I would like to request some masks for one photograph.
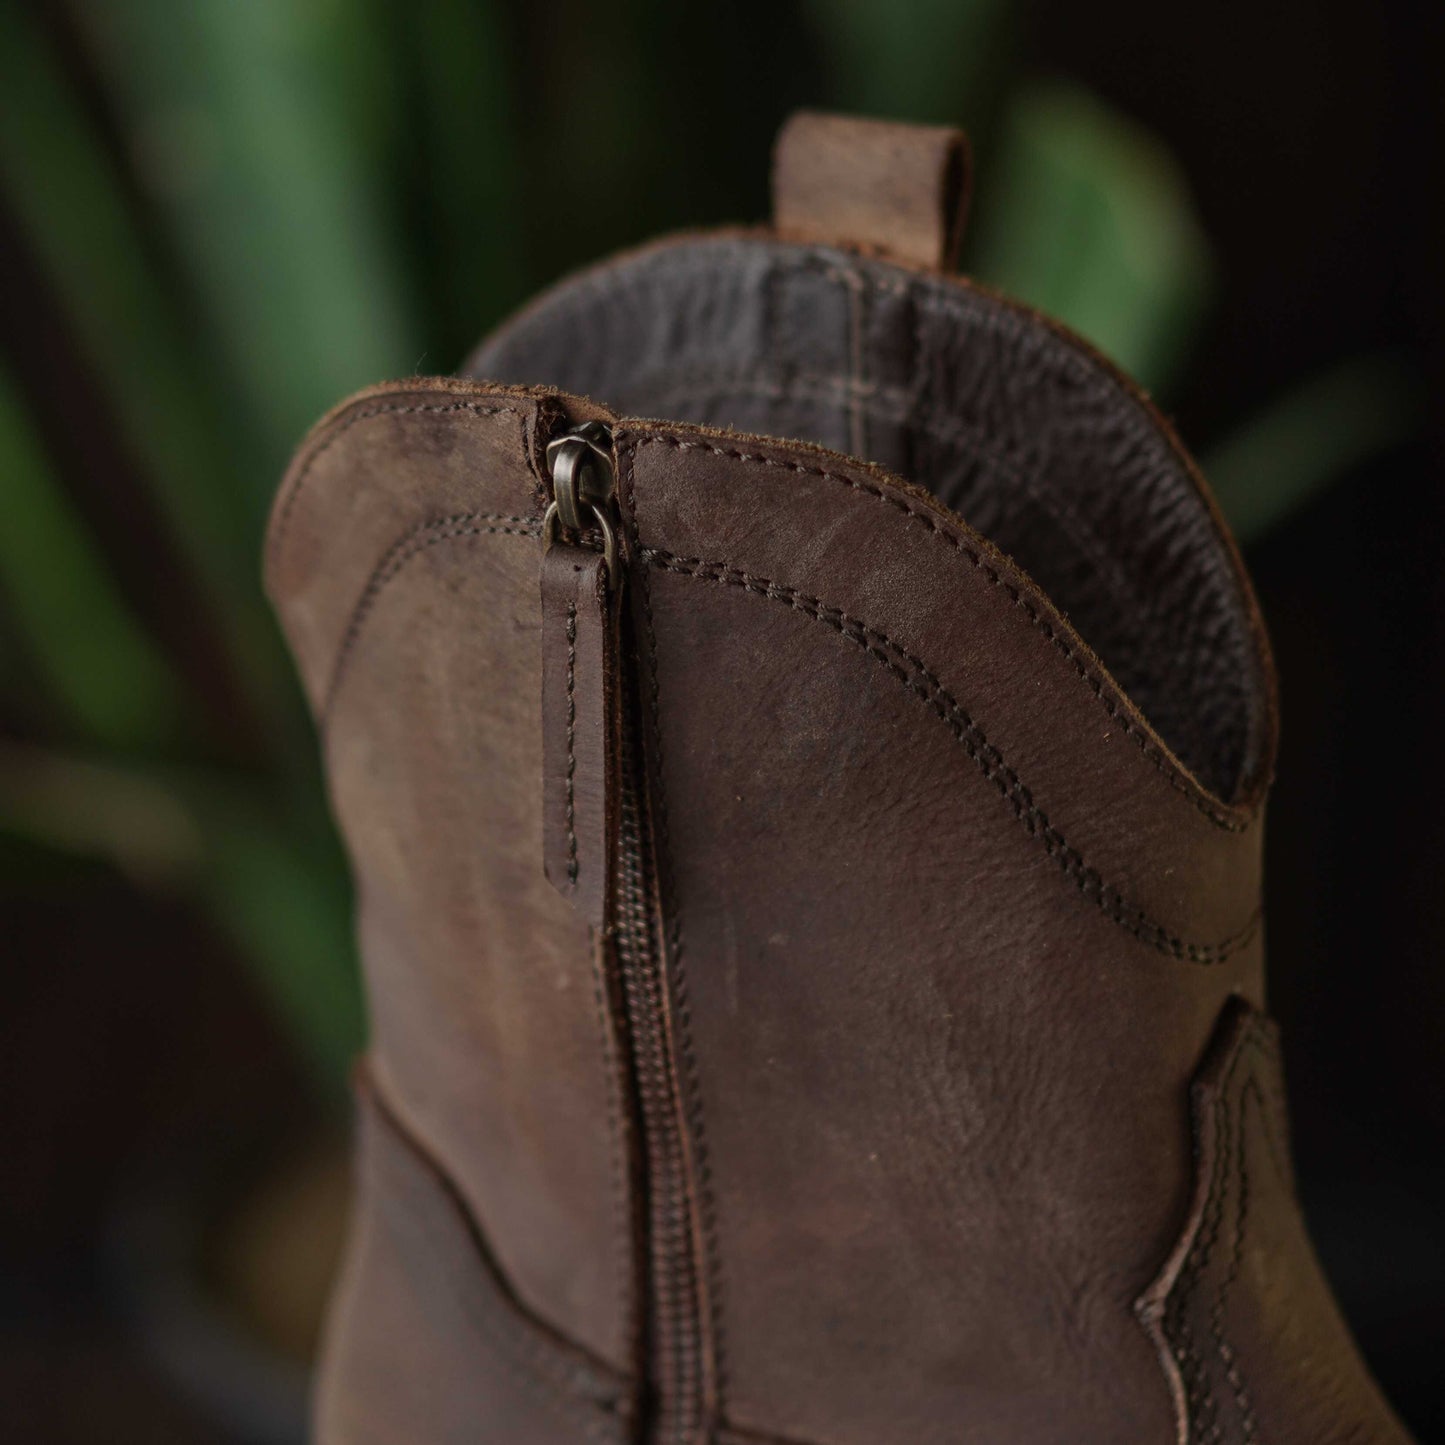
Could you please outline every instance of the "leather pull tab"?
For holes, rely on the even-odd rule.
[[[906,124],[798,111],[782,127],[775,146],[772,183],[774,228],[782,235],[804,240],[877,249],[906,262],[946,271],[956,264],[971,187],[971,153],[965,133],[953,128]]]
[[[542,636],[543,822],[544,867],[548,881],[575,904],[593,926],[601,927],[606,919],[611,878],[611,843],[618,790],[617,707],[617,611],[602,554],[557,540],[544,551],[541,566]]]

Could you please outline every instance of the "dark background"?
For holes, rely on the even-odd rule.
[[[1445,802],[1442,379],[1440,6],[1337,3],[1081,6],[1056,0],[795,0],[699,7],[645,0],[507,5],[476,0],[89,0],[27,5],[0,0],[0,947],[6,996],[0,1039],[0,1412],[9,1439],[42,1442],[297,1441],[306,1359],[345,1210],[345,1064],[361,1037],[343,867],[325,819],[311,737],[256,583],[264,511],[287,452],[313,417],[352,388],[389,375],[447,370],[507,310],[565,270],[670,228],[764,216],[769,140],[785,113],[804,104],[966,124],[977,140],[980,182],[967,267],[1059,312],[1144,377],[1200,455],[1245,543],[1278,651],[1285,726],[1268,846],[1272,1004],[1286,1031],[1300,1179],[1319,1247],[1373,1368],[1423,1440],[1443,1438],[1438,1359],[1445,1341],[1445,912],[1441,906]]]

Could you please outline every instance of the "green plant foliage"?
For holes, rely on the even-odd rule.
[[[186,790],[206,844],[198,894],[250,963],[290,1028],[322,1091],[338,1092],[365,1038],[351,922],[350,897],[343,858],[324,817],[251,794],[233,784],[196,778]]]
[[[1001,0],[918,0],[904,5],[892,0],[806,0],[819,39],[833,60],[839,104],[860,113],[955,125],[966,117],[977,126],[977,111],[984,96],[997,87],[994,77],[1008,69],[1001,62],[1013,7]]]
[[[140,460],[158,501],[215,606],[236,661],[248,676],[257,704],[275,713],[280,707],[282,667],[254,585],[259,508],[248,502],[244,478],[260,463],[243,421],[227,413],[194,357],[188,329],[175,296],[158,278],[119,178],[87,125],[85,113],[30,12],[12,0],[0,0],[0,89],[9,111],[25,123],[0,125],[0,182],[65,305],[67,314],[115,408],[131,453]]]
[[[974,260],[979,277],[1068,323],[1113,360],[1155,390],[1167,386],[1185,359],[1209,295],[1212,262],[1183,177],[1170,152],[1150,134],[1075,85],[1035,82],[1019,89],[1010,103],[980,201]]]
[[[581,0],[559,0],[545,11],[472,0],[67,0],[45,8],[0,0],[1,190],[120,435],[129,474],[142,475],[166,532],[157,549],[198,579],[233,693],[261,722],[245,758],[214,749],[203,722],[218,706],[197,678],[181,676],[115,589],[113,545],[63,484],[4,375],[0,375],[0,470],[8,505],[0,555],[6,676],[34,678],[49,736],[0,745],[0,831],[53,858],[96,861],[202,909],[250,966],[333,1098],[363,1031],[343,859],[325,816],[314,745],[258,587],[264,515],[286,455],[314,418],[358,385],[414,371],[447,371],[482,328],[555,274],[664,227],[757,212],[765,128],[796,103],[969,126],[979,147],[980,192],[970,254],[979,276],[1062,318],[1155,389],[1178,378],[1210,294],[1211,260],[1187,187],[1165,146],[1078,86],[1020,78],[1011,58],[1015,7],[1002,0],[808,0],[794,11],[728,13],[619,0],[601,27]],[[1240,432],[1211,459],[1225,509],[1250,536],[1276,524],[1317,487],[1406,426],[1393,373],[1371,362],[1319,377]],[[755,56],[749,37],[766,23],[776,53]]]
[[[183,691],[147,635],[134,621],[112,583],[105,564],[56,481],[6,375],[0,371],[0,475],[5,479],[6,519],[0,530],[0,589],[33,671],[43,677],[60,711],[65,731],[99,744],[126,748],[175,737],[184,709]]]
[[[416,134],[401,157],[389,156],[388,165],[399,169],[398,195],[425,220],[413,260],[428,306],[427,352],[418,370],[447,370],[504,308],[522,303],[532,280],[526,246],[521,128],[516,119],[517,98],[506,29],[495,7],[466,0],[415,0],[389,16],[390,36],[407,65],[398,68],[409,84],[400,103],[410,117]]]
[[[346,74],[369,23],[363,6],[313,0],[192,0],[179,7],[167,0],[128,0],[124,6],[90,0],[78,7],[124,121],[138,180],[166,220],[209,338],[263,442],[264,467],[245,479],[260,506],[269,500],[274,469],[318,412],[367,381],[410,371],[422,346],[374,174],[349,125]]]
[[[252,965],[310,1065],[322,1097],[337,1098],[348,1067],[364,1039],[343,860],[321,813],[226,775],[170,765],[128,764],[104,757],[30,745],[0,744],[0,833],[82,860],[104,860],[141,886],[178,895],[204,909]]]
[[[0,832],[76,860],[105,862],[141,887],[167,891],[183,887],[199,867],[204,844],[200,831],[190,812],[169,787],[142,772],[124,767],[102,756],[86,756],[35,745],[4,742],[0,744]]]
[[[1263,537],[1323,488],[1342,477],[1354,467],[1405,439],[1418,424],[1422,410],[1418,382],[1402,364],[1389,356],[1356,358],[1310,377],[1229,436],[1205,457],[1205,473],[1236,534],[1246,543]]]

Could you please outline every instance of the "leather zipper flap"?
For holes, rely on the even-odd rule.
[[[617,705],[617,609],[606,557],[600,552],[559,539],[545,549],[541,565],[542,636],[543,810],[544,868],[550,882],[576,905],[591,926],[602,927],[607,915],[612,871],[618,789]]]

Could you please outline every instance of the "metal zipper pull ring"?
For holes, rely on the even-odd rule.
[[[620,562],[615,530],[608,515],[616,484],[611,451],[611,435],[605,424],[593,420],[553,440],[546,446],[546,462],[553,482],[554,498],[543,515],[543,546],[549,548],[555,543],[559,529],[580,533],[595,525],[601,533],[609,584],[615,591],[620,581]]]
[[[540,583],[542,663],[543,863],[547,879],[580,911],[592,928],[605,929],[611,912],[617,824],[619,747],[620,599],[624,577],[617,539],[611,435],[604,425],[593,422],[556,438],[545,449],[554,495],[544,514]],[[591,541],[594,527],[603,540],[601,553]]]

